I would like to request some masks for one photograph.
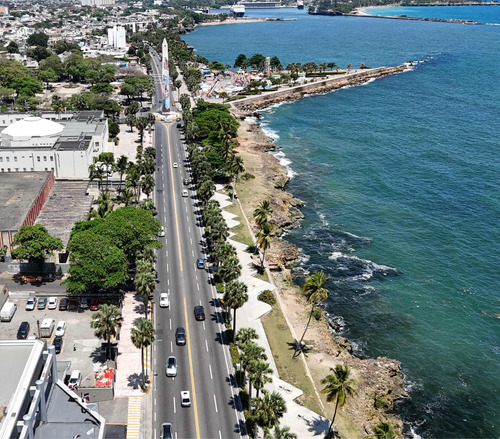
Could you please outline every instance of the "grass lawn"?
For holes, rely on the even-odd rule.
[[[236,215],[235,220],[239,221],[239,225],[230,229],[230,231],[235,234],[230,238],[236,241],[242,243],[248,246],[253,245],[253,241],[247,226],[245,220],[242,215],[239,206],[235,203],[224,208],[224,210],[235,215]]]
[[[285,320],[279,305],[275,305],[272,311],[261,319],[270,345],[279,374],[280,378],[289,383],[301,389],[305,393],[297,399],[298,403],[303,405],[316,413],[323,415],[323,412],[317,398],[312,384],[307,375],[301,358],[292,359],[293,350],[290,349],[293,338]]]

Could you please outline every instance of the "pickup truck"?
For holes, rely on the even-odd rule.
[[[20,283],[23,284],[29,283],[34,284],[41,284],[42,282],[42,276],[24,275],[20,277]]]

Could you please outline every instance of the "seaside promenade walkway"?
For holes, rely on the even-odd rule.
[[[228,239],[228,240],[236,249],[237,255],[243,270],[239,279],[248,286],[248,300],[237,312],[237,330],[245,327],[255,329],[260,338],[256,342],[264,348],[270,366],[273,371],[272,382],[265,385],[265,390],[279,392],[286,402],[287,410],[280,422],[280,427],[289,426],[291,432],[296,433],[298,438],[312,438],[323,437],[329,427],[329,420],[298,404],[294,400],[302,394],[301,390],[280,379],[266,334],[260,318],[271,311],[271,306],[256,299],[258,295],[263,290],[276,290],[274,285],[255,277],[256,271],[253,267],[251,255],[245,251],[247,245]],[[228,196],[220,192],[223,186],[217,186],[217,191],[212,198],[218,201],[222,210],[222,214],[230,230],[239,224],[234,214],[225,211],[224,208],[232,204]]]

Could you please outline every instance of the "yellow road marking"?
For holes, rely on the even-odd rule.
[[[174,205],[174,212],[176,228],[179,257],[180,272],[183,272],[182,254],[180,242],[179,228],[177,210],[175,192],[175,188],[173,166],[171,151],[170,143],[169,128],[167,128],[167,141],[168,151],[169,157],[170,167],[172,171],[171,173],[172,193],[172,197]]]
[[[190,370],[190,374],[192,386],[193,403],[195,419],[196,435],[197,439],[200,439],[199,423],[198,418],[197,406],[194,376],[192,358],[190,343],[189,330],[186,299],[184,295],[184,300],[185,320],[187,341],[188,353]]]

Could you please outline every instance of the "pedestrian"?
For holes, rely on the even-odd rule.
[[[73,351],[76,351],[76,344],[74,344],[73,347]]]

